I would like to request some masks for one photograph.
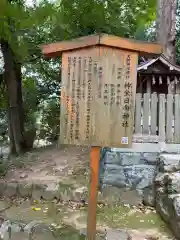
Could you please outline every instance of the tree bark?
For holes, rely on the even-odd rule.
[[[1,48],[4,60],[4,74],[5,82],[7,86],[8,95],[9,119],[9,133],[11,144],[11,151],[13,151],[13,153],[18,153],[18,154],[24,151],[25,146],[24,133],[24,128],[22,114],[23,114],[22,101],[21,81],[22,80],[17,78],[21,76],[18,73],[20,74],[21,70],[20,68],[18,69],[16,65],[14,55],[10,46],[8,42],[4,40],[1,40]]]
[[[19,110],[20,118],[20,125],[21,131],[23,134],[24,130],[24,119],[25,119],[23,106],[22,91],[22,78],[21,67],[21,63],[19,63],[17,59],[14,59],[15,70],[16,74],[17,84],[17,99],[18,97],[17,101]]]
[[[162,44],[163,48],[163,54],[173,63],[177,62],[176,61],[175,41],[176,33],[176,28],[175,30],[176,24],[176,14],[177,0],[157,0],[157,40]]]

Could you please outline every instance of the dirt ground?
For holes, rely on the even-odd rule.
[[[77,181],[84,183],[84,181],[87,177],[87,173],[89,170],[89,155],[90,153],[88,148],[80,147],[69,147],[63,146],[65,147],[57,148],[54,144],[53,146],[49,146],[45,148],[35,149],[21,157],[12,160],[13,164],[5,176],[5,180],[10,181],[17,181],[38,182],[48,184],[55,182],[77,183]]]
[[[84,187],[88,188],[89,178],[89,169],[90,149],[82,147],[65,147],[58,148],[54,145],[45,148],[35,149],[21,157],[12,160],[12,164],[3,180],[10,181],[33,183],[42,183],[48,185],[55,183],[67,185],[72,185],[76,188]],[[131,208],[128,206],[122,206],[117,203],[117,205],[111,204],[106,205],[98,204],[97,215],[97,226],[99,230],[104,230],[110,228],[114,228],[127,229],[131,235],[133,240],[160,240],[174,239],[168,229],[165,223],[159,218],[154,209],[150,209],[148,208],[142,211],[136,208]],[[49,203],[38,202],[33,205],[35,205],[34,209],[38,209],[38,211],[34,211],[32,207],[32,202],[24,201],[16,202],[16,204],[4,212],[5,216],[9,219],[16,220],[35,220],[36,218],[45,219],[44,215],[50,214],[50,221],[55,223],[60,222],[70,225],[77,229],[85,228],[87,220],[87,212],[88,206],[72,202],[62,203],[53,202],[53,207],[48,205]],[[4,200],[1,204],[4,206]]]

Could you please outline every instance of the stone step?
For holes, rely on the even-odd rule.
[[[180,239],[180,194],[172,194],[168,195],[166,194],[163,196],[161,196],[156,199],[156,209],[157,211],[161,216],[169,225],[171,229],[177,238],[178,239]]]
[[[157,189],[161,189],[163,194],[175,194],[180,193],[180,172],[169,173],[165,172],[167,173],[158,173],[155,179],[155,187],[157,190],[158,193],[160,191]]]
[[[178,154],[161,154],[158,161],[159,171],[162,172],[175,172],[180,170],[180,155]]]
[[[124,230],[108,230],[106,236],[106,238],[104,239],[109,240],[132,240],[131,236]]]
[[[1,225],[0,230],[1,240],[11,240],[9,239],[16,240],[36,240],[53,240],[56,238],[55,237],[49,226],[47,226],[39,221],[33,221],[26,225],[25,225],[21,223],[11,223],[8,219],[7,221],[5,220]]]
[[[70,201],[68,200],[76,201],[87,200],[88,195],[88,191],[87,187],[80,187],[74,188],[73,185],[65,185],[61,187],[61,183],[49,183],[45,184],[41,183],[37,184],[33,183],[21,182],[8,182],[0,181],[0,197],[5,197],[9,198],[13,197],[28,198],[35,200],[37,200],[42,199],[47,201],[51,201],[55,199],[59,199],[63,201]]]

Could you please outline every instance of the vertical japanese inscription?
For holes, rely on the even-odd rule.
[[[118,67],[117,75],[117,79],[120,80],[122,76],[122,67]]]
[[[75,56],[74,58],[73,56],[72,61],[72,98],[71,103],[72,107],[71,105],[72,112],[70,120],[70,140],[73,141],[74,139],[74,117],[76,113],[75,111],[75,107],[76,103],[75,102],[75,95],[76,93],[75,89],[76,81],[75,77],[76,78],[75,74],[76,62],[77,61]]]
[[[65,136],[67,136],[67,130],[68,122],[69,106],[69,100],[68,96],[67,96],[65,91],[64,90],[62,86],[61,93],[61,99],[65,105],[66,110],[65,114],[64,131]],[[68,57],[68,61],[67,74],[67,82],[66,89],[69,90],[70,84],[70,77],[71,61],[71,57]]]
[[[121,105],[121,85],[118,83],[116,87],[116,105],[119,106]]]
[[[87,73],[86,75],[87,71],[87,59],[85,56],[83,59],[83,73],[82,88],[82,97],[84,101],[85,99],[85,92],[86,84],[87,78],[86,80]]]
[[[67,69],[68,73],[67,85],[67,89],[69,89],[70,85],[70,76],[71,62],[71,57],[68,57],[68,71]]]
[[[77,76],[78,74],[78,79],[76,87],[77,99],[79,99],[80,101],[81,97],[81,57],[79,57],[78,60],[78,71]]]
[[[104,105],[107,106],[109,101],[108,97],[109,93],[109,84],[104,84],[104,91],[103,95],[104,101]]]
[[[123,114],[122,119],[123,117],[122,126],[125,128],[129,127],[129,120],[131,116],[130,112],[132,105],[131,107],[132,101],[132,84],[130,80],[130,75],[131,61],[131,57],[132,56],[128,55],[126,61],[126,73],[124,85],[124,101]]]
[[[98,69],[98,98],[101,98],[102,96],[102,80],[103,68],[100,66]]]
[[[79,115],[79,109],[80,111],[79,107],[79,103],[77,100],[76,105],[76,120],[75,125],[76,123],[75,134],[75,140],[79,140],[79,120],[80,122]]]
[[[89,57],[88,62],[88,78],[87,95],[87,100],[86,117],[86,140],[89,140],[90,135],[91,121],[91,108],[92,92],[92,59],[93,58]]]
[[[116,93],[115,92],[115,85],[114,84],[110,84],[110,90],[111,94],[110,105],[112,106],[115,102],[116,99],[115,98]]]
[[[79,140],[80,131],[79,126],[80,128],[80,114],[79,101],[81,98],[81,57],[77,58],[78,60],[77,65],[78,63],[77,70],[78,70],[77,75],[77,80],[75,85],[76,87],[76,95],[75,110],[75,114],[76,112],[75,117],[75,140]]]
[[[103,96],[104,100],[104,105],[106,106],[110,105],[111,106],[115,104],[118,106],[121,105],[121,86],[118,82],[118,84],[104,84],[104,92]]]

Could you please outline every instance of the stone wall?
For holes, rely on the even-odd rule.
[[[127,192],[130,191],[135,193],[138,192],[139,196],[143,198],[148,201],[149,192],[152,191],[152,187],[154,182],[154,180],[156,173],[157,160],[158,154],[156,153],[148,153],[122,152],[119,148],[118,152],[108,149],[103,155],[101,159],[101,167],[100,176],[102,189],[106,186],[111,186],[116,187]],[[149,204],[153,206],[153,203]]]
[[[161,216],[168,224],[175,235],[177,239],[180,239],[180,155],[178,154],[162,154],[159,159],[158,164],[159,168],[158,169],[158,173],[155,179],[155,183],[154,187],[155,187],[156,210]]]
[[[135,193],[137,191],[139,196],[141,196],[140,200],[146,204],[155,207],[157,212],[170,227],[177,239],[180,239],[180,154],[171,154],[147,153],[139,153],[115,152],[108,150],[101,159],[101,172],[100,172],[102,188],[104,191],[104,186],[116,187],[114,193],[119,193],[119,198],[120,202],[123,195],[122,190],[127,193],[131,193],[131,195],[127,195],[126,202],[130,204],[133,203],[132,199],[136,198]]]

